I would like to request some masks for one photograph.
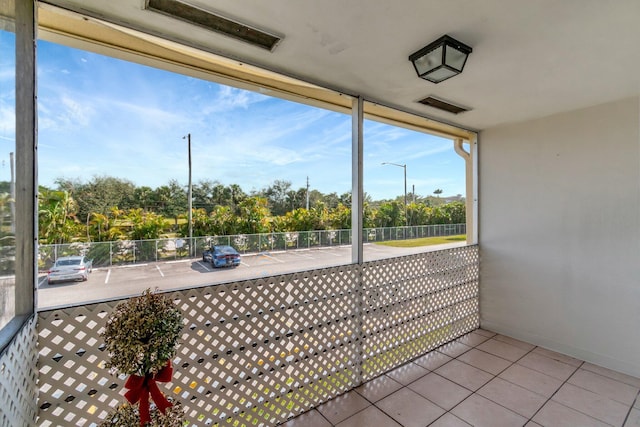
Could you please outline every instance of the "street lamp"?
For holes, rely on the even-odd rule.
[[[190,133],[182,139],[187,139],[188,143],[188,166],[189,170],[188,183],[188,221],[189,243],[189,255],[192,256],[193,255],[192,250],[192,237],[193,232],[192,219],[192,171],[191,148],[191,139]]]
[[[406,164],[400,164],[389,162],[383,162],[382,165],[391,165],[399,167],[402,167],[404,170],[404,195],[405,217],[405,225],[409,226],[408,225],[408,223],[407,192],[407,187],[406,168]]]

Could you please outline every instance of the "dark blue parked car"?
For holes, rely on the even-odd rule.
[[[240,258],[240,254],[233,247],[227,245],[215,246],[203,251],[203,262],[210,262],[213,267],[235,267],[239,265],[241,261]]]

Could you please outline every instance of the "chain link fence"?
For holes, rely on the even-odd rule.
[[[351,245],[351,229],[323,230],[218,236],[211,236],[187,238],[171,238],[148,240],[124,240],[105,242],[78,242],[67,244],[55,244],[39,245],[38,266],[40,270],[47,270],[60,256],[84,255],[93,260],[93,267],[104,267],[139,263],[186,259],[201,256],[203,250],[213,245],[231,245],[242,254],[272,251],[280,251]],[[364,229],[363,239],[364,243],[466,234],[466,224],[442,224],[436,225],[374,228]]]

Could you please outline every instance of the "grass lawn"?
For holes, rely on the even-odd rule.
[[[446,236],[430,237],[413,239],[403,240],[396,240],[380,242],[376,242],[376,244],[381,245],[396,247],[414,247],[434,245],[444,244],[449,243],[462,241],[466,241],[466,235],[454,235],[450,236]]]

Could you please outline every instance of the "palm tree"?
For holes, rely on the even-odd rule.
[[[76,217],[77,205],[75,201],[67,191],[46,191],[39,194],[39,239],[44,243],[67,243],[80,237],[79,233],[81,228]]]

